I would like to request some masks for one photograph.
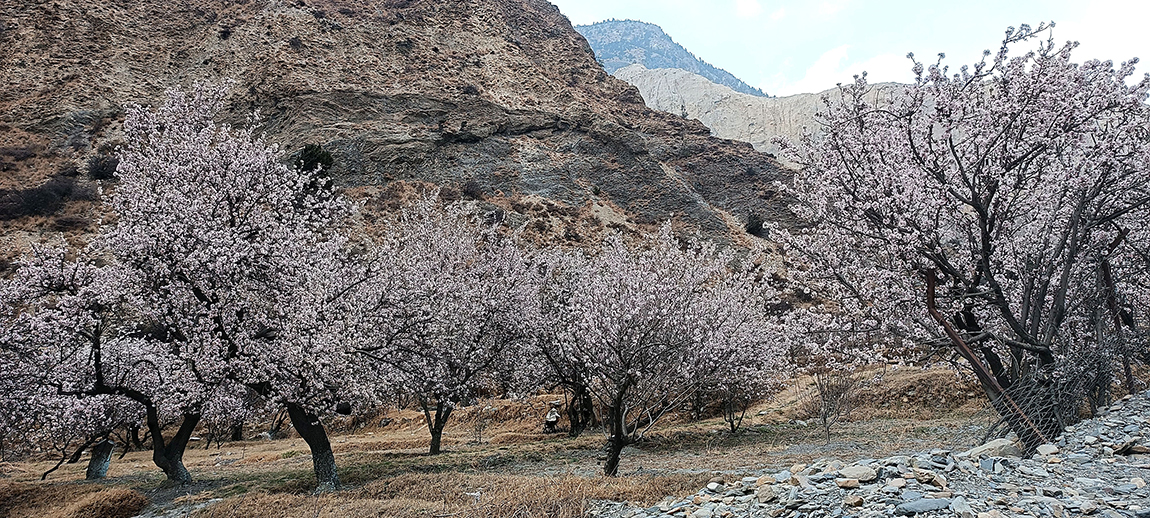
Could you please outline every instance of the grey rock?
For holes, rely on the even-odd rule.
[[[868,466],[860,465],[853,465],[841,469],[838,474],[840,478],[856,479],[861,482],[869,482],[875,480],[878,476],[876,471]]]
[[[983,445],[971,449],[959,454],[960,457],[978,458],[983,455],[994,457],[1005,457],[1010,456],[1017,457],[1022,455],[1021,449],[1012,441],[1008,439],[996,439]]]
[[[905,502],[896,506],[894,511],[896,515],[901,515],[905,516],[946,509],[950,507],[951,503],[951,499],[943,499],[922,499],[909,502]]]

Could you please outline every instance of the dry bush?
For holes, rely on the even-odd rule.
[[[828,444],[831,437],[831,428],[840,421],[848,420],[860,404],[860,393],[866,382],[862,375],[853,372],[833,370],[815,373],[813,387],[802,395],[800,401],[800,413],[806,418],[816,420],[824,431]]]
[[[573,518],[584,516],[590,501],[604,499],[652,504],[669,495],[679,496],[691,493],[707,480],[707,475],[644,477],[621,477],[612,479],[573,476],[543,477],[449,473],[408,474],[371,483],[358,490],[322,496],[278,495],[259,494],[234,497],[195,514],[197,518],[238,518],[272,516],[296,518],[359,516],[454,516],[462,518],[499,516]]]

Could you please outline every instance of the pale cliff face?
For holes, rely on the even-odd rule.
[[[738,93],[725,86],[716,84],[698,75],[678,69],[647,69],[641,65],[631,65],[615,72],[615,76],[637,87],[649,107],[699,121],[709,128],[714,136],[750,143],[759,152],[777,154],[779,148],[770,141],[777,136],[797,140],[807,129],[816,133],[819,127],[814,114],[823,107],[821,99],[824,95],[835,95],[837,89],[816,93],[768,98]],[[883,89],[880,85],[875,95]]]

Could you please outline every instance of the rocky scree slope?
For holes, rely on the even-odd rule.
[[[832,458],[775,472],[761,473],[735,480],[717,477],[695,495],[683,500],[670,499],[648,509],[601,501],[591,514],[603,518],[687,517],[692,518],[748,517],[790,518],[899,516],[989,518],[1095,516],[1109,518],[1150,518],[1150,488],[1145,483],[1150,474],[1150,390],[1101,409],[1098,417],[1067,428],[1054,444],[1041,445],[1035,454],[1025,459],[1014,442],[1002,438],[964,452],[936,450],[880,459],[863,459],[847,463]]]
[[[817,93],[767,98],[741,93],[700,75],[672,68],[651,69],[640,65],[631,65],[614,72],[615,76],[638,88],[647,105],[652,108],[700,121],[709,128],[716,137],[750,143],[757,151],[773,154],[778,153],[778,147],[770,141],[777,136],[796,140],[807,130],[817,132],[816,112],[824,109],[822,97],[837,95],[837,88]],[[892,92],[894,84],[875,84],[870,99]]]
[[[699,75],[714,83],[723,85],[743,94],[764,97],[768,96],[762,90],[752,87],[725,70],[710,65],[674,41],[658,25],[632,20],[610,20],[588,25],[576,26],[577,30],[587,39],[600,63],[608,73],[615,74],[620,69],[633,64],[640,64],[649,69],[677,69]]]
[[[365,197],[368,209],[388,207],[394,184],[428,182],[499,205],[509,213],[536,220],[539,231],[575,242],[608,225],[636,228],[671,219],[680,227],[740,240],[742,219],[751,212],[778,221],[790,216],[770,186],[787,175],[781,165],[744,144],[714,139],[703,124],[647,109],[635,88],[604,73],[586,42],[555,7],[544,0],[386,0],[368,3],[338,0],[162,1],[13,0],[0,7],[0,148],[20,155],[0,153],[4,171],[2,189],[31,188],[62,171],[75,171],[117,142],[126,103],[157,104],[166,89],[204,79],[237,81],[229,108],[234,124],[244,124],[248,115],[258,109],[269,139],[293,151],[312,143],[321,144],[335,156],[332,171],[340,184]],[[6,225],[3,233],[38,231]]]

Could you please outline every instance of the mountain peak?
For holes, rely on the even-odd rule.
[[[597,59],[607,72],[613,74],[618,70],[632,64],[640,64],[649,69],[675,68],[700,75],[715,83],[729,87],[737,92],[764,97],[769,96],[761,90],[751,86],[728,72],[704,61],[677,43],[657,25],[635,20],[616,20],[612,19],[589,25],[575,26],[576,30],[586,38],[594,51]]]

